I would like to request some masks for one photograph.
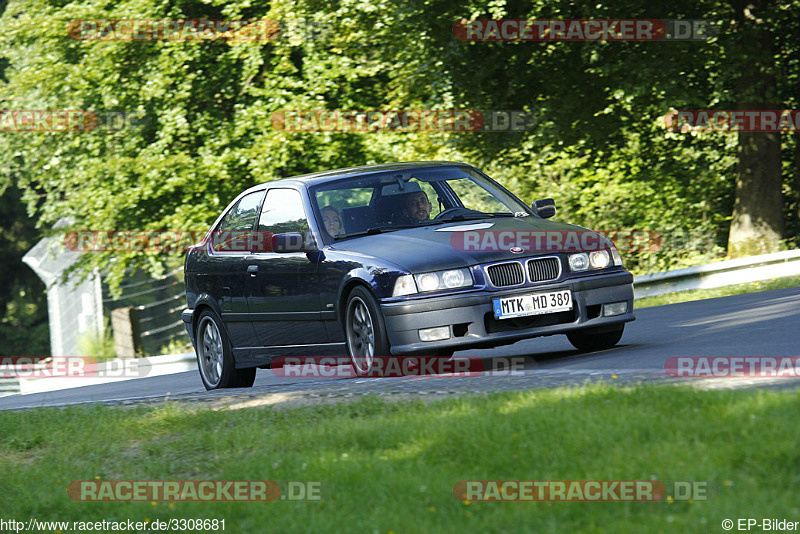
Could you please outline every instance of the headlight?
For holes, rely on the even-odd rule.
[[[446,288],[452,288],[463,287],[471,284],[471,278],[468,271],[461,269],[463,270],[456,270],[446,271],[442,273],[441,278],[442,282]],[[470,283],[465,283],[469,280]]]
[[[468,269],[453,269],[453,270],[416,274],[415,279],[420,292],[433,291],[447,289],[452,289],[462,287],[467,287],[473,285],[472,275]]]
[[[583,271],[589,269],[589,259],[587,253],[577,253],[569,256],[568,260],[569,266],[572,271]]]
[[[416,275],[417,286],[421,292],[430,291],[434,291],[439,288],[440,284],[440,280],[436,273],[425,273]]]
[[[610,262],[610,258],[608,252],[604,250],[594,251],[589,254],[589,260],[592,267],[596,269],[600,269],[604,268],[608,266]]]
[[[611,251],[605,250],[594,251],[589,253],[579,253],[571,254],[568,258],[569,267],[571,271],[576,272],[585,271],[591,269],[602,269],[614,265],[622,265],[619,255],[615,248],[612,245]]]
[[[469,269],[464,268],[444,271],[422,273],[414,275],[405,275],[398,278],[394,286],[393,297],[407,295],[419,292],[425,292],[473,286],[473,280]]]

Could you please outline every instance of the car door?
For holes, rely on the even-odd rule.
[[[260,344],[264,347],[284,347],[279,353],[266,353],[275,355],[304,353],[304,346],[326,342],[326,331],[321,320],[318,280],[318,252],[293,252],[277,253],[270,250],[259,253],[255,247],[253,252],[246,261],[248,296],[248,306]],[[268,190],[261,213],[257,229],[260,240],[266,244],[271,243],[271,236],[279,233],[300,232],[307,241],[309,233],[308,215],[301,191],[290,188],[273,188]],[[313,347],[308,347],[308,354],[313,353]]]
[[[255,332],[248,311],[246,277],[246,259],[250,253],[248,236],[253,232],[265,192],[263,189],[243,195],[228,211],[212,233],[207,245],[207,252],[202,270],[204,277],[208,277],[208,289],[211,296],[219,305],[222,320],[228,332],[235,352],[238,353],[257,344]]]

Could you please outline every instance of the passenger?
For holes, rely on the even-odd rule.
[[[344,233],[340,214],[337,209],[331,206],[327,206],[321,210],[321,212],[325,229],[330,236],[335,237]]]

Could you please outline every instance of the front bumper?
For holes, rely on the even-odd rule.
[[[504,345],[528,338],[566,333],[577,329],[611,327],[635,320],[633,312],[633,277],[628,271],[588,276],[550,284],[496,291],[483,291],[460,295],[433,297],[422,300],[387,303],[381,305],[393,354],[430,353],[443,349],[461,349]],[[495,298],[552,291],[570,288],[574,304],[572,311],[512,319],[495,320],[492,302]],[[445,326],[450,328],[450,339],[430,342],[419,341],[419,329]],[[627,301],[627,310],[625,314],[607,317],[602,316],[602,304]]]
[[[188,335],[194,347],[196,347],[195,342],[195,338],[193,328],[193,309],[187,309],[182,310],[181,317]]]

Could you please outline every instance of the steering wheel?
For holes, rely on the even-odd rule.
[[[478,211],[462,207],[454,207],[446,209],[434,217],[434,220],[444,219],[445,218],[453,215],[458,212],[463,212],[463,214],[472,213],[480,213]]]

